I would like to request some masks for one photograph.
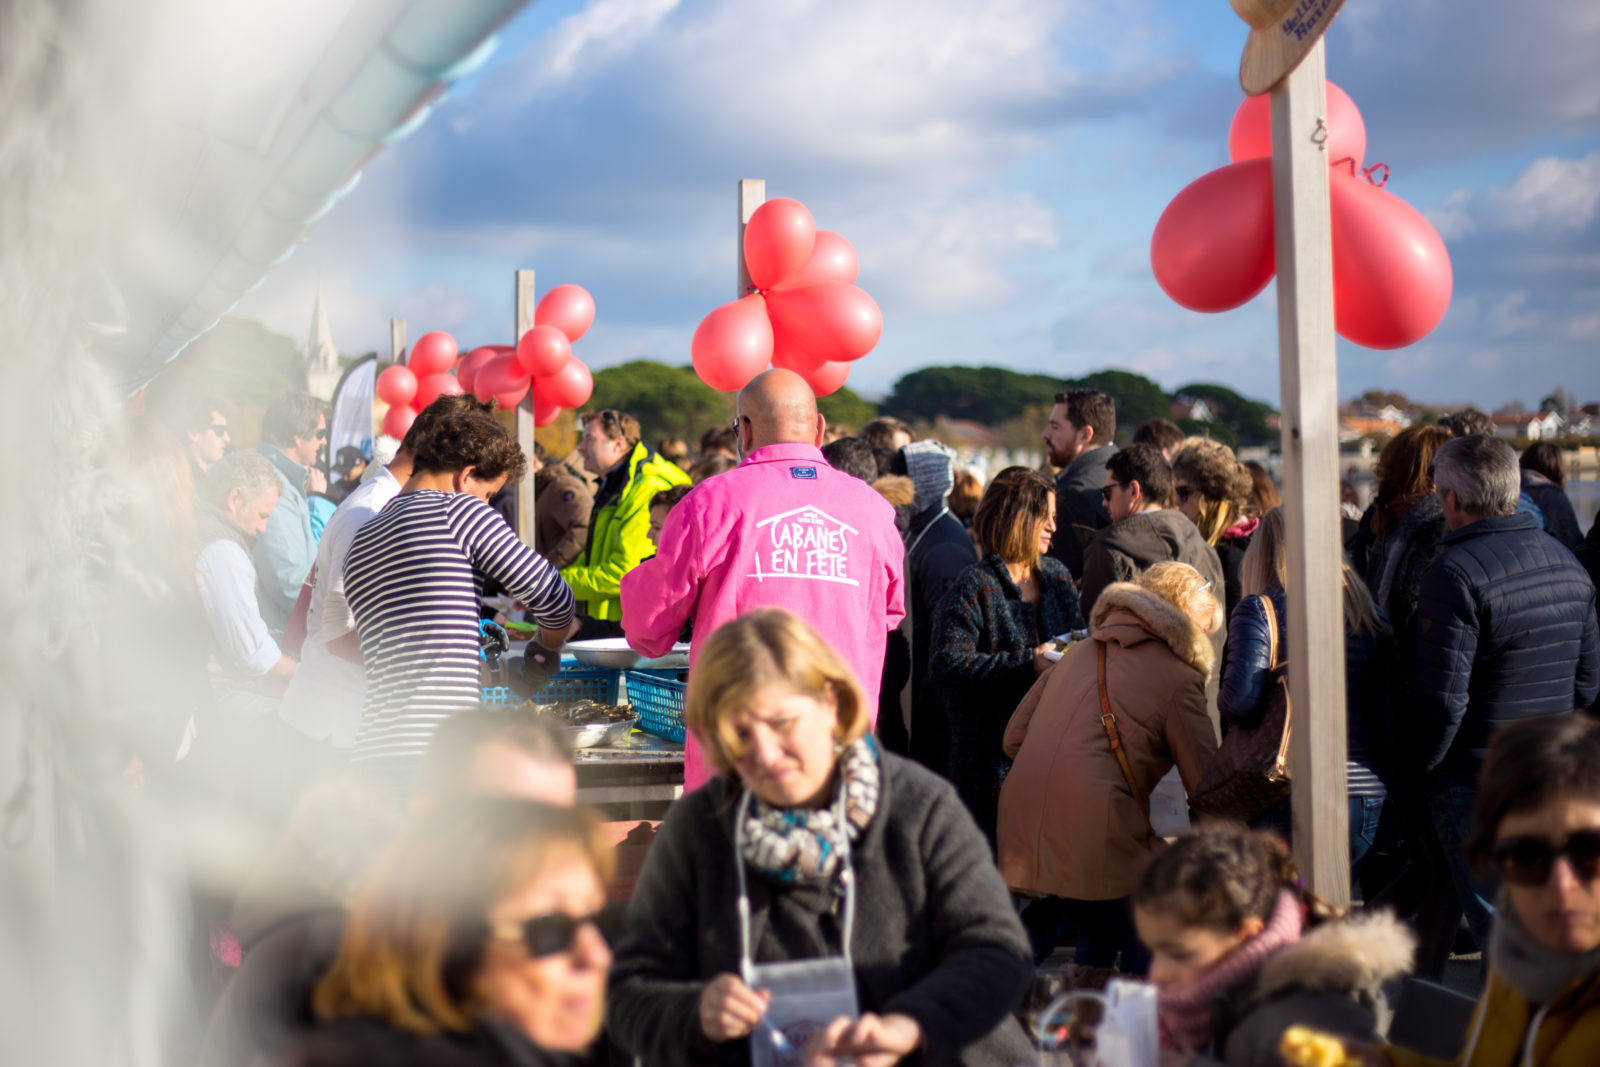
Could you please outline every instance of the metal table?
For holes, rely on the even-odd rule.
[[[683,794],[684,745],[636,730],[612,745],[577,750],[575,756],[579,803],[607,807],[607,817],[633,819],[659,819],[668,805]]]

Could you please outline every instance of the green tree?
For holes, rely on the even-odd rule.
[[[879,415],[878,405],[864,399],[847,387],[843,387],[832,394],[818,399],[818,408],[830,425],[844,426],[854,432]]]
[[[1260,445],[1277,443],[1279,435],[1267,421],[1275,412],[1271,405],[1247,398],[1225,386],[1213,383],[1193,383],[1179,388],[1175,394],[1205,400],[1218,422],[1228,427],[1240,445]]]
[[[1118,426],[1130,431],[1141,423],[1152,418],[1168,418],[1170,409],[1169,397],[1158,384],[1139,374],[1120,370],[1109,369],[1091,373],[1066,383],[1067,388],[1092,388],[1110,395],[1116,402]]]
[[[1003,368],[993,367],[939,366],[914,371],[900,378],[882,405],[886,412],[909,421],[934,419],[940,416],[994,425],[1016,418],[1028,406],[1040,404],[1049,405],[1063,386],[1060,378],[1039,374],[1025,374]]]
[[[692,446],[704,430],[732,421],[733,396],[713,389],[700,380],[690,367],[674,367],[653,361],[639,360],[601,370],[594,374],[594,392],[586,409],[612,408],[630,413],[639,419],[644,439],[651,443],[668,436],[682,437]]]
[[[174,389],[196,389],[219,397],[231,405],[230,431],[235,447],[254,445],[258,437],[262,415],[268,402],[289,388],[306,389],[306,369],[297,341],[272,331],[257,321],[227,316],[191,343],[163,369],[151,386],[153,393]]]

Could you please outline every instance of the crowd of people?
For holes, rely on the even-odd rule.
[[[1230,744],[1270,722],[1288,670],[1291,542],[1273,480],[1222,444],[1153,419],[1118,448],[1115,400],[1091,389],[1061,392],[1041,431],[1047,468],[1005,467],[983,483],[946,446],[887,416],[851,433],[829,425],[800,376],[774,369],[740,392],[732,425],[651,447],[630,412],[591,410],[570,456],[524,455],[501,421],[470,397],[440,397],[422,411],[387,465],[326,455],[328,407],[300,392],[269,405],[256,448],[232,450],[225,405],[207,396],[152,397],[161,461],[180,473],[171,521],[192,551],[173,578],[206,639],[201,704],[136,753],[142,775],[197,776],[276,844],[248,885],[195,896],[199,955],[231,958],[226,982],[197,966],[203,1064],[529,1064],[590,1061],[674,1064],[1023,1064],[1036,1055],[1020,1009],[1034,970],[1068,946],[1078,968],[1145,977],[1156,986],[1164,1063],[1280,1064],[1283,1033],[1296,1025],[1336,1035],[1355,1062],[1413,1065],[1415,1054],[1380,1044],[1385,985],[1408,973],[1434,978],[1463,944],[1483,951],[1486,982],[1458,1061],[1469,1067],[1568,1067],[1600,1056],[1600,646],[1594,581],[1600,526],[1581,536],[1558,449],[1533,446],[1520,457],[1470,411],[1396,435],[1377,458],[1375,500],[1346,526],[1343,596],[1350,862],[1360,910],[1340,912],[1307,891],[1291,860],[1288,797],[1229,813],[1196,805],[1190,830],[1157,829],[1156,802],[1198,796]],[[531,631],[511,682],[525,694],[544,687],[569,639],[618,636],[647,657],[689,640],[684,796],[668,809],[626,907],[606,904],[611,852],[581,808],[566,739],[542,719],[480,704],[494,617]],[[520,538],[506,519],[531,464],[537,523]],[[513,620],[484,604],[490,590],[510,598]]]

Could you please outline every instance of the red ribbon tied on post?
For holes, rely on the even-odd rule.
[[[767,201],[753,213],[745,229],[742,252],[754,292],[715,309],[702,320],[690,345],[693,365],[700,378],[715,389],[736,392],[769,366],[796,371],[806,380],[818,397],[834,393],[846,383],[851,363],[871,352],[882,335],[882,313],[871,296],[855,285],[860,264],[853,246],[840,234],[816,229],[812,214],[797,200],[779,198]]]
[[[1345,339],[1369,348],[1390,349],[1415,343],[1435,328],[1449,306],[1454,275],[1448,252],[1436,230],[1416,209],[1382,187],[1389,175],[1386,163],[1363,167],[1367,143],[1365,124],[1352,98],[1332,82],[1327,84],[1327,149],[1330,165],[1330,205],[1336,330]],[[1231,164],[1200,177],[1175,196],[1157,222],[1151,245],[1151,263],[1158,283],[1171,299],[1191,310],[1216,313],[1238,307],[1256,296],[1275,275],[1269,97],[1248,97],[1235,112],[1228,136]]]

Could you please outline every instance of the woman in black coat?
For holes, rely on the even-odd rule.
[[[1520,457],[1522,491],[1530,497],[1544,516],[1546,530],[1570,549],[1577,550],[1584,540],[1573,506],[1565,491],[1565,465],[1561,449],[1553,442],[1541,441],[1530,444]]]
[[[881,751],[866,731],[868,715],[858,683],[838,655],[802,621],[785,612],[766,609],[725,624],[702,647],[690,681],[685,717],[723,774],[674,804],[653,843],[630,903],[611,978],[608,1032],[615,1042],[654,1067],[762,1064],[792,1057],[817,1035],[825,1057],[917,1057],[917,1063],[1010,1066],[1031,1061],[1030,1045],[1011,1012],[1029,985],[1030,947],[981,836],[947,784],[918,764]],[[784,976],[801,960],[819,974],[809,998]]]
[[[314,989],[311,1008],[319,1023],[287,1062],[300,1067],[350,1067],[380,1063],[394,1067],[538,1067],[585,1050],[599,1034],[611,954],[595,922],[605,902],[604,874],[610,857],[597,843],[593,821],[575,811],[511,800],[476,799],[438,804],[418,818],[381,860],[349,912],[336,957]]]
[[[1056,528],[1053,485],[1039,473],[1020,467],[1010,467],[998,473],[984,493],[973,525],[984,559],[968,568],[938,605],[930,644],[928,687],[947,710],[950,732],[950,779],[988,839],[994,842],[1000,786],[1010,765],[1001,745],[1011,714],[1052,660],[1044,655],[1054,637],[1083,627],[1077,591],[1068,569],[1044,553]]]

